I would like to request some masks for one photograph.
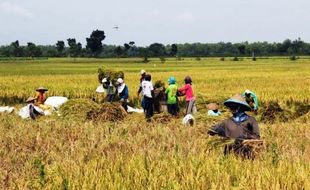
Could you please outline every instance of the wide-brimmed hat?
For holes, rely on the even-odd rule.
[[[29,97],[26,101],[26,103],[32,102],[33,101],[37,99],[33,97]]]
[[[48,89],[44,87],[39,87],[35,90],[38,91],[48,91]]]
[[[230,108],[231,107],[240,106],[241,109],[245,111],[251,111],[251,107],[250,106],[246,101],[244,97],[240,94],[237,94],[235,95],[229,99],[224,102],[224,105]]]
[[[218,110],[219,108],[219,106],[215,103],[211,103],[207,104],[207,109],[211,110],[215,111],[213,110]]]

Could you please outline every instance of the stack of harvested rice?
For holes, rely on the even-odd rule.
[[[101,68],[99,68],[98,71],[98,79],[99,83],[102,83],[102,79],[110,77],[110,79],[114,85],[118,78],[123,78],[124,80],[124,72],[120,71],[106,70],[105,70]]]
[[[100,109],[100,105],[95,102],[92,101],[87,99],[71,99],[61,106],[59,111],[61,116],[62,117],[66,119],[72,119],[81,121],[85,121],[87,118],[87,113],[94,110],[98,110]]]
[[[114,122],[121,121],[126,117],[127,113],[122,106],[118,103],[104,103],[99,109],[90,111],[87,115],[87,119],[91,120],[95,122],[102,122],[109,121]]]

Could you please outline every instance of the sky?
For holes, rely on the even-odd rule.
[[[133,41],[139,46],[145,46],[155,42],[166,44],[179,43],[189,43],[202,42],[200,43],[257,41],[280,42],[286,39],[296,39],[300,37],[303,41],[310,42],[310,0],[304,0],[180,0],[57,0],[0,0],[0,45],[6,45],[16,40],[23,44],[30,42],[43,45],[54,45],[59,40],[65,40],[71,38],[75,38],[85,46],[87,38],[95,29],[104,30],[106,38],[102,43],[120,45]],[[118,30],[113,28],[118,25]]]

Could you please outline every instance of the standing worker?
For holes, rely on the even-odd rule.
[[[246,90],[242,95],[245,99],[248,104],[249,104],[251,108],[254,112],[255,113],[257,113],[258,108],[259,104],[258,99],[255,93],[249,90]]]
[[[151,76],[150,74],[146,74],[144,78],[144,82],[143,80],[141,84],[142,88],[143,98],[144,102],[144,106],[145,116],[148,121],[150,121],[150,119],[153,115],[153,104],[154,90],[153,85],[151,81]]]
[[[109,102],[113,102],[115,93],[113,84],[110,78],[111,77],[106,77],[108,78],[104,78],[102,81],[103,88],[105,89],[107,95],[106,96],[106,101]]]
[[[192,80],[190,76],[186,76],[184,80],[185,84],[183,87],[178,90],[181,94],[185,94],[186,100],[186,110],[185,115],[190,114],[192,114],[196,112],[197,111],[195,103],[195,99],[193,90],[192,85]]]
[[[146,72],[145,70],[141,70],[140,73],[141,77],[140,78],[139,88],[137,94],[138,100],[139,98],[139,96],[142,91],[142,82],[145,80]],[[142,96],[141,104],[143,109],[145,109],[144,106],[144,100]]]
[[[178,114],[178,101],[177,94],[178,88],[176,84],[176,80],[175,77],[171,77],[168,79],[168,83],[169,85],[165,92],[167,95],[167,103],[168,113],[173,114],[171,115],[177,116]]]
[[[123,79],[122,78],[118,78],[116,82],[117,87],[116,92],[117,95],[117,92],[120,99],[120,102],[122,106],[125,110],[127,113],[128,109],[127,102],[128,101],[129,93],[127,85],[125,84]]]

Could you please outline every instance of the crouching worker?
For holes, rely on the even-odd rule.
[[[230,112],[232,113],[232,117],[212,127],[208,132],[211,136],[216,135],[227,138],[235,139],[234,144],[226,145],[224,149],[224,153],[227,154],[233,152],[246,158],[250,158],[253,157],[253,150],[251,146],[244,145],[243,142],[249,139],[259,139],[260,137],[259,127],[257,122],[254,117],[247,115],[244,111],[251,111],[251,108],[245,100],[239,93],[231,98],[224,102],[224,105],[229,108]]]
[[[43,109],[42,111],[40,108],[36,107],[34,103],[35,103],[36,98],[30,97],[26,100],[27,106],[27,117],[29,117],[34,120],[39,116],[42,115],[44,115]]]
[[[221,114],[221,112],[219,110],[219,106],[215,103],[209,103],[207,106],[208,112],[208,116],[220,116]]]
[[[165,92],[167,95],[167,101],[168,113],[173,114],[171,115],[177,116],[178,114],[178,101],[177,94],[178,88],[176,84],[176,80],[175,77],[170,77],[168,80],[169,85]]]
[[[143,96],[144,103],[144,107],[145,116],[148,122],[150,119],[153,115],[153,104],[154,90],[153,85],[151,81],[151,76],[150,74],[146,74],[144,80],[141,84]]]
[[[122,106],[125,110],[127,112],[128,110],[127,103],[129,95],[128,87],[127,86],[124,82],[122,78],[118,78],[116,82],[117,87],[116,94],[118,94],[119,98],[120,98],[120,102]]]

